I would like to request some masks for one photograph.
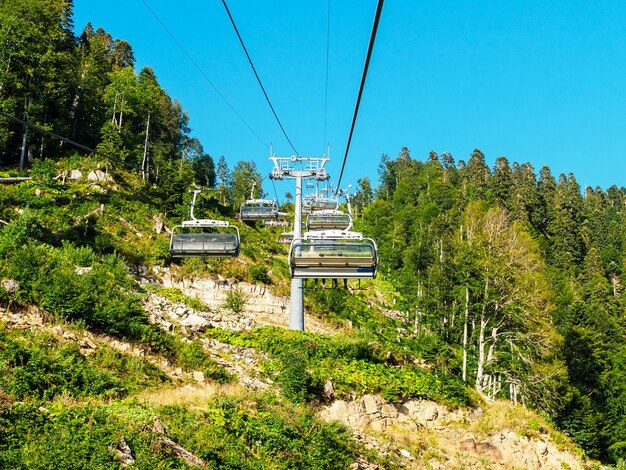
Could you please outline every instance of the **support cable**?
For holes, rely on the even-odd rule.
[[[240,34],[233,17],[229,9],[225,0],[221,0],[224,6],[236,33],[242,47],[250,64],[256,78],[264,95],[275,118],[280,128],[291,147],[296,155],[299,156],[298,152],[295,148],[288,136],[274,108],[262,83]]]
[[[379,22],[382,11],[384,0],[378,0],[378,2],[371,34],[367,53],[360,85],[349,135],[340,174],[336,188],[340,188],[341,182],[349,151],[353,133],[357,117],[368,70],[371,57],[374,45]]]
[[[187,51],[149,5],[146,0],[142,0],[142,2],[161,27],[169,36],[177,46],[193,65],[214,90],[221,99],[250,131],[264,146],[268,146],[263,140],[219,90],[216,86],[208,77],[199,65]]]

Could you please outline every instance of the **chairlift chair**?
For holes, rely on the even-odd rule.
[[[352,218],[350,215],[338,210],[334,209],[332,210],[326,210],[316,211],[308,214],[306,221],[306,226],[308,231],[323,230],[349,230],[352,226]]]
[[[292,231],[288,231],[290,232],[282,232],[279,236],[277,242],[280,244],[291,244],[292,241],[294,237],[294,232]]]
[[[376,276],[378,264],[378,251],[375,241],[370,238],[363,238],[362,233],[343,230],[330,230],[326,231],[307,231],[302,238],[297,238],[292,241],[288,260],[292,278],[307,279],[370,279]]]
[[[270,220],[278,219],[280,214],[278,210],[278,206],[276,200],[251,199],[242,203],[240,207],[240,219],[243,221]]]
[[[193,214],[197,195],[202,190],[194,190],[190,213],[191,220],[186,220],[173,228],[170,243],[170,253],[173,258],[200,257],[225,258],[238,256],[240,249],[240,236],[238,228],[226,221],[209,219],[196,219]],[[202,232],[195,231],[176,233],[177,229],[202,229]],[[208,229],[213,231],[206,231]]]
[[[307,215],[314,212],[327,210],[338,210],[339,206],[339,202],[336,198],[322,197],[313,195],[311,196],[305,196],[303,199],[302,211],[303,215]]]
[[[244,202],[240,206],[240,213],[239,211],[240,220],[245,221],[270,220],[277,220],[282,213],[279,213],[277,201],[273,200],[258,199],[254,197],[254,189],[257,183],[253,181],[251,188],[250,199]]]

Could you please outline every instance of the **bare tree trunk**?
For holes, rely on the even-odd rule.
[[[82,65],[84,58],[84,52],[81,58],[81,71],[79,83],[77,89],[72,102],[70,113],[70,119],[72,120],[72,124],[71,137],[75,139],[76,135],[78,122],[78,114],[77,110],[81,101],[81,95],[83,87],[83,83],[88,69],[88,64],[86,63]]]
[[[44,149],[44,135],[42,135],[41,138],[39,153],[39,158],[42,159],[43,159]],[[48,109],[46,106],[46,109],[44,119],[44,125],[47,121],[47,119]]]
[[[462,376],[462,380],[467,383],[467,350],[468,330],[469,308],[469,287],[466,286],[465,299],[465,312],[463,330],[463,353]]]
[[[510,400],[515,404],[517,404],[517,387],[516,383],[512,382],[509,383],[509,388]]]
[[[21,172],[24,168],[27,148],[28,140],[29,127],[25,124],[24,129],[22,144],[21,153],[19,165],[19,169]],[[28,106],[30,101],[30,97],[26,97],[24,101],[24,120],[28,122]]]
[[[117,125],[116,112],[117,104],[117,100],[118,94],[116,93],[114,100],[114,105],[113,109],[112,118],[111,122],[115,125]]]
[[[28,137],[29,128],[25,125],[22,142],[21,154],[20,159],[19,165],[19,169],[21,172],[24,168],[26,156]]]
[[[617,275],[613,275],[611,278],[612,287],[613,289],[613,293],[614,297],[618,297],[619,291],[620,282],[618,277]]]
[[[453,329],[454,329],[456,320],[457,304],[457,303],[456,299],[454,299],[452,304],[451,311],[451,321],[450,328]]]
[[[415,335],[419,336],[421,332],[421,319],[422,315],[421,306],[422,288],[421,281],[418,281],[417,296],[418,300],[416,314],[415,318],[414,333]]]
[[[144,181],[149,182],[149,175],[147,171],[148,162],[147,151],[149,138],[150,114],[148,114],[146,126],[146,133],[144,145],[144,149],[142,165],[142,176]]]
[[[28,147],[27,157],[27,161],[30,165],[31,164],[33,163],[34,155],[34,144],[29,144]]]
[[[485,330],[487,322],[486,317],[486,311],[488,291],[488,279],[485,279],[485,286],[483,304],[481,310],[478,341],[478,354],[479,354],[477,367],[476,388],[479,392],[483,390],[484,380],[483,374],[485,361]]]

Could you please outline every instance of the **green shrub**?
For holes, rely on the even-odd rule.
[[[79,397],[105,395],[125,395],[127,391],[123,383],[106,371],[90,366],[86,358],[80,354],[77,344],[60,345],[54,338],[25,333],[21,338],[4,331],[0,335],[0,363],[4,373],[0,377],[0,388],[21,400],[27,397],[46,400],[62,394]]]
[[[36,181],[47,186],[51,186],[54,182],[54,178],[56,169],[56,165],[54,160],[50,159],[35,159],[30,172],[30,176]]]
[[[312,377],[308,370],[308,364],[303,351],[293,350],[285,352],[281,356],[282,367],[277,380],[281,387],[286,398],[294,403],[303,403],[307,401],[312,397],[313,381]]]
[[[239,314],[243,312],[246,303],[248,299],[247,295],[237,286],[228,290],[227,296],[222,306],[235,314]]]
[[[611,445],[608,449],[608,453],[610,457],[613,462],[617,462],[619,467],[621,461],[621,468],[626,468],[626,441],[621,441]]]
[[[268,274],[268,270],[264,266],[258,265],[254,265],[249,268],[249,272],[252,280],[265,284],[271,284],[272,280]]]
[[[131,448],[135,461],[134,468],[188,468],[179,458],[160,445],[152,431],[153,417],[157,416],[165,427],[167,436],[206,462],[207,468],[240,469],[252,470],[257,468],[319,470],[333,468],[347,468],[363,450],[351,438],[346,428],[336,423],[325,423],[317,419],[311,411],[278,402],[270,395],[255,397],[253,402],[227,396],[219,395],[209,400],[204,411],[194,410],[181,406],[169,406],[157,407],[129,402],[106,405],[89,404],[79,405],[49,404],[45,411],[30,403],[17,403],[0,414],[0,426],[3,431],[0,441],[0,468],[28,468],[65,469],[70,468],[117,469],[121,465],[108,446],[116,446],[122,435]]]
[[[260,349],[272,356],[275,361],[267,366],[272,371],[278,371],[278,382],[282,385],[285,396],[297,403],[320,395],[323,383],[328,379],[332,380],[335,390],[339,395],[356,393],[360,395],[373,393],[383,395],[387,400],[396,401],[412,398],[434,399],[453,405],[467,405],[472,401],[467,388],[460,379],[443,374],[423,370],[410,363],[400,368],[389,362],[387,352],[378,344],[347,337],[329,337],[317,334],[286,330],[274,327],[266,327],[246,332],[231,332],[215,329],[206,333],[234,345]]]
[[[92,248],[87,246],[76,246],[69,241],[63,240],[62,242],[63,254],[70,262],[79,267],[89,267],[93,265],[95,259],[95,255]]]
[[[25,210],[18,218],[0,230],[0,256],[5,256],[25,246],[30,242],[43,239],[45,231],[37,217],[32,211]]]
[[[189,343],[177,340],[175,344],[176,358],[176,363],[186,370],[191,370],[193,369],[202,371],[205,376],[214,380],[219,383],[227,383],[233,381],[233,376],[227,372],[224,368],[220,366],[213,360],[207,357],[201,343],[194,341]]]

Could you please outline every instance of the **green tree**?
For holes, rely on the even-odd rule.
[[[261,175],[257,170],[255,162],[251,161],[239,161],[235,166],[232,173],[229,194],[230,200],[233,205],[238,208],[240,204],[249,198],[252,185],[255,184],[256,191],[263,197],[262,188],[262,179]]]

